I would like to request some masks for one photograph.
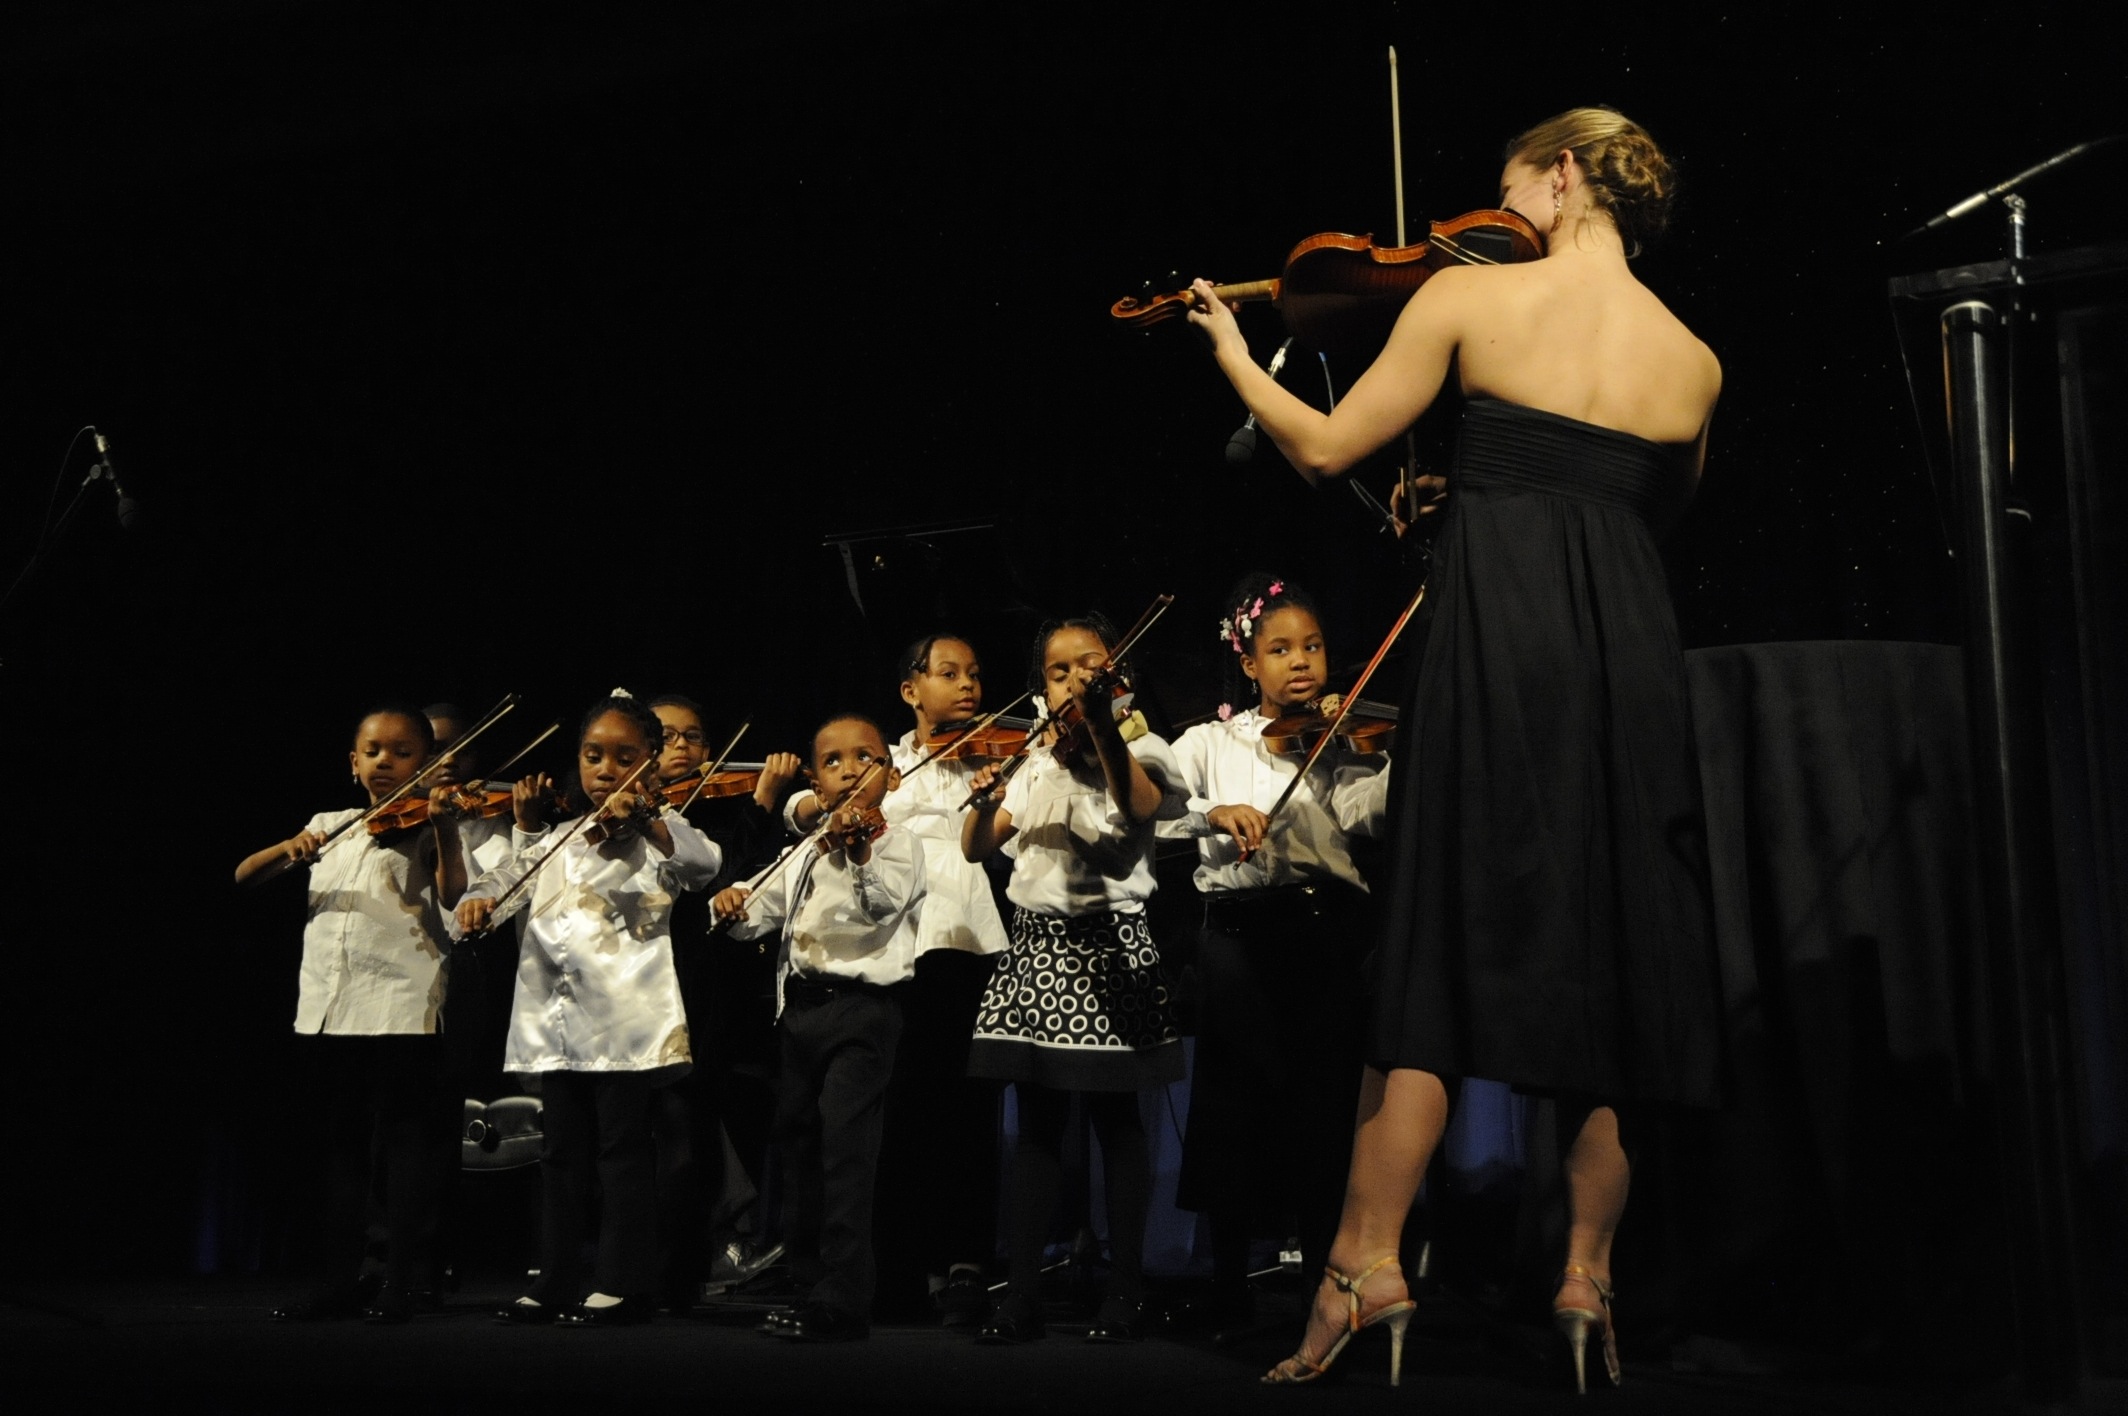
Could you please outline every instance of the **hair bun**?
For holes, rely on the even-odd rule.
[[[1646,130],[1616,110],[1601,106],[1571,109],[1529,129],[1507,144],[1506,159],[1544,167],[1562,151],[1571,151],[1583,171],[1592,199],[1612,220],[1622,237],[1634,244],[1660,236],[1667,228],[1678,182],[1674,166]]]

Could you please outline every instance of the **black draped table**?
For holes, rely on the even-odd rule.
[[[1739,644],[1685,655],[1705,801],[1725,1024],[1728,1107],[1662,1125],[1649,1178],[1660,1191],[1668,1270],[1683,1285],[1682,1326],[1839,1348],[1925,1337],[1926,1313],[1999,1313],[1999,1298],[1980,1299],[2000,1270],[1993,1241],[1994,1162],[1980,1142],[1974,1103],[1988,1076],[1982,916],[1976,876],[1960,650],[1931,644],[1848,641]]]

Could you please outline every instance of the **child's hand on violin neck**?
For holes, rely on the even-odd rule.
[[[789,752],[768,754],[759,776],[754,794],[756,802],[765,810],[774,811],[785,791],[803,773],[803,764],[797,755]]]
[[[538,832],[543,824],[543,805],[553,794],[553,780],[545,774],[534,774],[518,781],[513,787],[513,812],[517,827],[529,833]]]

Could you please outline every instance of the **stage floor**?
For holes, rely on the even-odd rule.
[[[1022,1348],[991,1348],[937,1328],[882,1326],[865,1342],[805,1347],[756,1334],[746,1313],[702,1308],[693,1317],[611,1332],[507,1328],[489,1317],[509,1289],[467,1291],[400,1328],[371,1328],[355,1322],[281,1325],[267,1319],[284,1286],[251,1278],[68,1285],[6,1294],[0,1317],[11,1390],[59,1396],[65,1410],[254,1412],[612,1410],[621,1405],[690,1411],[740,1398],[789,1412],[1009,1411],[1097,1416],[1125,1412],[1414,1410],[1441,1412],[1772,1413],[1995,1413],[2015,1408],[2006,1391],[1850,1371],[1831,1377],[1715,1375],[1629,1359],[1625,1385],[1578,1407],[1544,1329],[1478,1322],[1448,1303],[1423,1310],[1407,1344],[1403,1389],[1387,1387],[1387,1343],[1376,1333],[1339,1363],[1346,1379],[1304,1393],[1262,1388],[1256,1377],[1290,1348],[1297,1330],[1290,1322],[1230,1345],[1162,1336],[1133,1347],[1091,1347],[1061,1330]]]

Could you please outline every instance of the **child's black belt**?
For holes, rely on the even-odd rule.
[[[838,976],[793,972],[784,981],[785,1006],[815,1007],[824,1005],[835,998],[856,995],[883,997],[895,996],[891,986]]]
[[[1360,906],[1366,897],[1364,892],[1339,880],[1305,885],[1292,885],[1257,891],[1211,893],[1204,897],[1206,926],[1223,933],[1236,934],[1276,930],[1347,914]]]

